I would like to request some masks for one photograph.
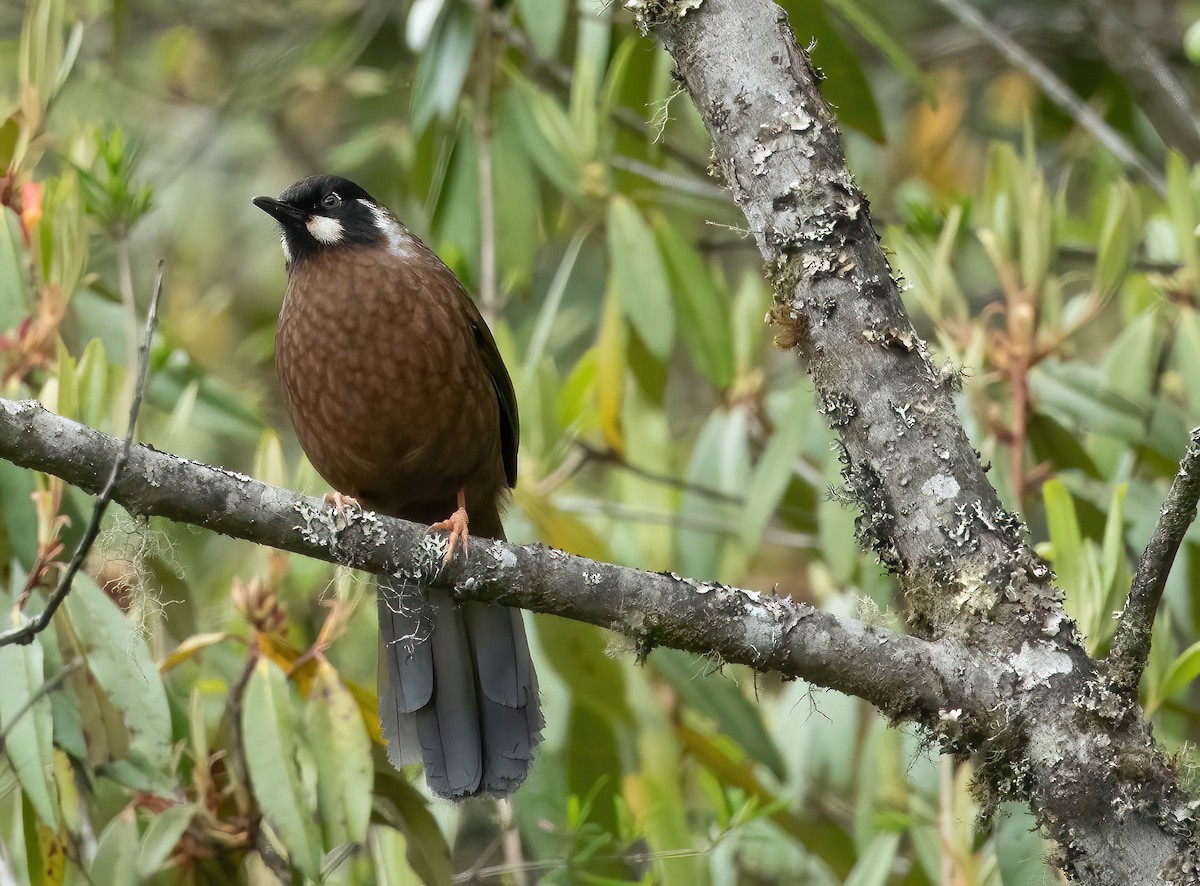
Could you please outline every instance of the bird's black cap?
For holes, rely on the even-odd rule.
[[[280,224],[285,255],[290,263],[332,248],[376,245],[385,241],[385,221],[387,214],[363,188],[348,179],[331,175],[319,175],[303,179],[288,187],[278,198],[256,197],[253,204],[273,217]]]

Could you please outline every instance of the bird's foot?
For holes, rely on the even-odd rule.
[[[469,521],[467,512],[464,491],[460,490],[457,499],[457,508],[447,519],[431,525],[430,531],[448,531],[450,534],[447,552],[444,557],[444,562],[448,563],[452,561],[460,539],[465,557],[468,553],[469,545]]]
[[[362,507],[358,500],[350,496],[349,496],[336,491],[323,494],[323,500],[325,504],[340,512],[344,512],[353,509],[361,509]]]

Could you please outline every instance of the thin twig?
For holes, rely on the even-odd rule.
[[[148,309],[144,337],[138,350],[137,373],[129,414],[128,426],[123,446],[114,463],[108,479],[96,500],[91,517],[59,582],[42,612],[23,624],[0,632],[0,647],[14,643],[27,644],[49,624],[54,614],[69,593],[73,579],[81,567],[100,531],[100,524],[110,502],[119,477],[132,451],[134,437],[148,373],[150,344],[157,324],[157,311],[162,289],[164,261],[160,260],[158,267],[153,295]]]
[[[76,659],[63,667],[55,676],[45,681],[8,720],[0,734],[0,753],[4,750],[7,740],[18,721],[40,700],[59,688],[64,681],[82,664],[81,660]]]
[[[1117,688],[1131,693],[1136,691],[1149,654],[1154,620],[1170,569],[1186,532],[1195,519],[1200,492],[1200,426],[1192,431],[1189,443],[1163,506],[1152,537],[1140,560],[1108,658],[1110,677]]]
[[[511,798],[504,798],[499,801],[501,818],[501,835],[505,863],[509,866],[512,873],[513,886],[528,886],[529,880],[522,867],[525,863],[519,830],[516,826],[514,812]]]
[[[614,155],[610,160],[610,165],[638,176],[669,190],[690,194],[699,197],[729,204],[731,199],[728,191],[707,181],[693,177],[676,174],[640,160],[622,155]]]
[[[1124,164],[1138,172],[1161,195],[1166,196],[1165,179],[1127,140],[1086,104],[1063,80],[1004,33],[1000,31],[964,0],[935,0],[966,26],[992,45],[1008,62],[1021,69],[1036,81],[1042,92],[1091,134]]]
[[[1165,58],[1133,16],[1126,13],[1127,4],[1103,0],[1086,0],[1083,5],[1090,18],[1087,30],[1111,67],[1123,77],[1138,106],[1166,144],[1183,152],[1192,163],[1200,159],[1200,124],[1186,85],[1177,77]]]
[[[587,455],[589,461],[618,467],[649,481],[716,501],[739,506],[744,504],[743,498],[718,490],[652,471],[629,462],[620,454],[610,448],[602,448],[580,439],[575,441],[575,446]]]

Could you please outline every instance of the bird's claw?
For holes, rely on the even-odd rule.
[[[335,510],[349,510],[353,508],[357,508],[361,510],[362,506],[359,502],[359,499],[352,496],[343,496],[341,492],[327,492],[322,497],[322,501],[331,508]]]
[[[446,531],[450,533],[447,552],[444,557],[444,563],[450,563],[453,559],[457,547],[461,539],[464,556],[468,555],[469,547],[469,520],[465,506],[461,505],[447,519],[431,525],[430,531]]]

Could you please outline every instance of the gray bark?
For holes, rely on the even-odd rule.
[[[775,289],[775,318],[811,375],[827,420],[842,438],[845,484],[860,504],[859,534],[901,582],[913,632],[932,640],[952,640],[994,661],[1011,674],[995,686],[1000,702],[977,717],[966,712],[952,727],[918,716],[947,748],[974,757],[981,786],[993,800],[1027,800],[1048,834],[1059,843],[1059,863],[1070,876],[1087,883],[1196,882],[1200,877],[1200,856],[1192,807],[1166,757],[1156,748],[1137,702],[1113,690],[1103,668],[1087,656],[1047,568],[1026,542],[1020,519],[1003,508],[959,422],[948,391],[955,374],[934,368],[914,331],[870,220],[868,202],[847,171],[835,118],[819,94],[819,74],[796,42],[784,12],[769,0],[632,0],[640,25],[664,44],[708,129],[723,178],[748,221]]]

